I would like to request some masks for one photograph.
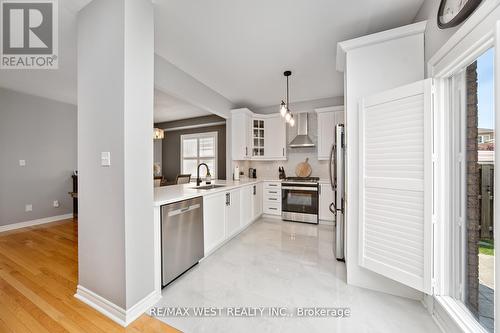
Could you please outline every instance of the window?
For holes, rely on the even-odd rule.
[[[199,133],[195,134],[181,135],[181,170],[182,174],[191,174],[192,178],[196,178],[197,170],[197,166],[201,163],[206,163],[209,167],[212,178],[217,178],[217,132],[209,132],[207,133]],[[206,168],[201,167],[200,170],[200,176],[202,179],[206,178]]]
[[[454,243],[452,252],[455,256],[454,264],[452,294],[456,300],[463,304],[483,327],[490,332],[494,331],[494,239],[494,182],[495,162],[494,158],[495,142],[495,134],[493,72],[493,61],[494,49],[489,49],[463,71],[454,76],[456,102],[455,141],[454,159],[456,164],[453,184],[455,189],[453,228],[454,232]]]

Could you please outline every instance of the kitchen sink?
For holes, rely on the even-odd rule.
[[[222,185],[213,184],[209,185],[205,185],[201,186],[193,187],[193,189],[207,190],[223,187],[225,187],[225,185]]]

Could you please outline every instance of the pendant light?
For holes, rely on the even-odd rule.
[[[280,112],[281,116],[285,118],[286,122],[292,127],[294,126],[295,122],[289,108],[289,77],[291,76],[292,72],[290,71],[286,71],[285,70],[284,75],[286,78],[286,104],[282,99],[280,106]]]

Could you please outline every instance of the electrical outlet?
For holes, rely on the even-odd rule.
[[[19,160],[19,166],[23,167],[26,166],[26,161],[24,160]]]
[[[25,207],[25,211],[28,212],[32,211],[33,207],[32,209],[32,204],[26,204]]]
[[[53,203],[53,207],[58,208],[59,206],[59,201],[58,200],[54,200]]]

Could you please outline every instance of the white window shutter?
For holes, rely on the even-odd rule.
[[[431,126],[432,108],[432,81],[429,79],[380,93],[363,99],[360,105],[360,244],[360,265],[368,269],[431,295],[432,266],[432,130]]]

